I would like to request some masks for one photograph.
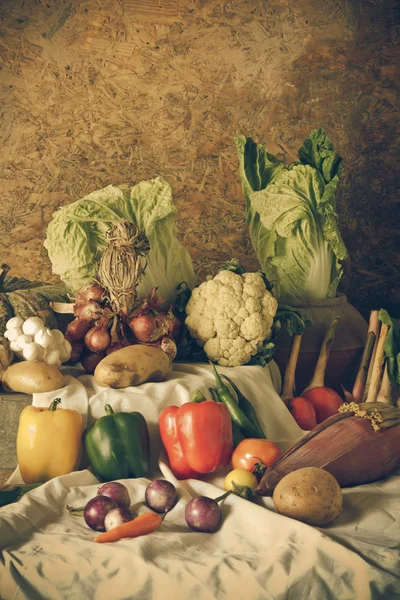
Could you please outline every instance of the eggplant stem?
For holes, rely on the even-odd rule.
[[[218,497],[215,499],[213,500],[218,503],[219,502],[223,500],[229,495],[231,494],[231,491],[228,491],[226,492],[222,495]]]
[[[375,347],[376,335],[374,331],[369,331],[368,334],[366,343],[363,352],[359,368],[354,384],[352,391],[352,397],[354,401],[358,403],[362,402],[363,398],[370,364],[373,351]]]
[[[326,369],[328,362],[331,349],[335,336],[337,326],[340,320],[339,316],[335,316],[331,321],[326,331],[323,339],[314,373],[310,382],[303,392],[303,393],[317,387],[324,387]]]
[[[295,389],[295,374],[302,338],[302,334],[295,334],[292,339],[291,347],[289,356],[285,371],[284,376],[281,394],[281,398],[286,405],[288,404],[288,401],[294,397]]]
[[[377,398],[381,382],[385,361],[384,347],[389,328],[388,324],[382,323],[378,340],[373,368],[371,374],[371,378],[367,396],[366,402],[375,402]]]

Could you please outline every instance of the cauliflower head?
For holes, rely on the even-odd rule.
[[[204,350],[208,358],[223,366],[239,366],[248,363],[252,356],[256,355],[261,348],[264,342],[271,334],[271,330],[278,305],[277,300],[266,287],[262,274],[258,272],[251,272],[240,274],[227,270],[222,270],[214,278],[204,282],[194,289],[186,306],[186,316],[185,323],[191,335]]]

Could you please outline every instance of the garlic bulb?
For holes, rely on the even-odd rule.
[[[6,329],[4,336],[5,337],[11,342],[12,342],[16,341],[19,336],[22,335],[22,330],[19,328],[14,328],[12,329]]]
[[[57,348],[60,352],[60,358],[61,362],[66,362],[71,357],[72,347],[69,341],[65,339],[64,339],[62,343],[63,344],[58,345]]]
[[[21,334],[15,341],[15,343],[19,350],[23,349],[25,345],[26,345],[33,342],[32,337],[26,334]]]
[[[22,355],[25,360],[39,360],[42,358],[43,354],[43,349],[37,343],[33,342],[32,342],[25,345],[22,350]]]
[[[72,346],[65,338],[63,333],[58,329],[50,329],[45,327],[43,321],[38,317],[30,317],[24,321],[20,316],[10,318],[6,325],[6,330],[4,335],[10,343],[10,348],[16,355],[19,359],[44,361],[49,364],[59,367],[71,358]]]
[[[54,344],[54,341],[53,336],[50,329],[46,328],[42,328],[36,333],[33,340],[43,348],[48,348]]]
[[[21,329],[24,322],[23,318],[20,316],[15,316],[8,320],[6,327],[8,329]]]
[[[52,335],[54,344],[59,345],[63,343],[64,341],[64,335],[60,330],[56,329],[52,329],[51,331],[50,329],[51,335]]]
[[[44,352],[43,360],[47,363],[47,364],[55,366],[61,366],[60,355],[60,351],[57,349],[51,349]]]
[[[25,334],[34,336],[36,333],[44,327],[44,322],[38,317],[30,317],[24,321],[22,326],[22,330]]]

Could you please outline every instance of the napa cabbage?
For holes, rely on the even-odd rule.
[[[298,160],[287,167],[260,144],[255,143],[250,137],[239,136],[235,138],[238,153],[240,174],[245,200],[246,221],[252,243],[262,270],[274,286],[274,292],[277,297],[305,302],[335,297],[343,271],[342,262],[347,256],[347,251],[339,230],[335,194],[342,169],[341,158],[335,151],[322,128],[311,132],[298,151]]]

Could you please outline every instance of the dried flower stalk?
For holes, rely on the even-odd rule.
[[[98,280],[105,289],[110,305],[115,312],[122,315],[128,316],[135,304],[137,296],[137,287],[145,272],[146,266],[145,258],[150,249],[149,240],[138,228],[135,224],[127,221],[122,221],[111,228],[107,233],[109,243],[100,260],[98,271]]]

